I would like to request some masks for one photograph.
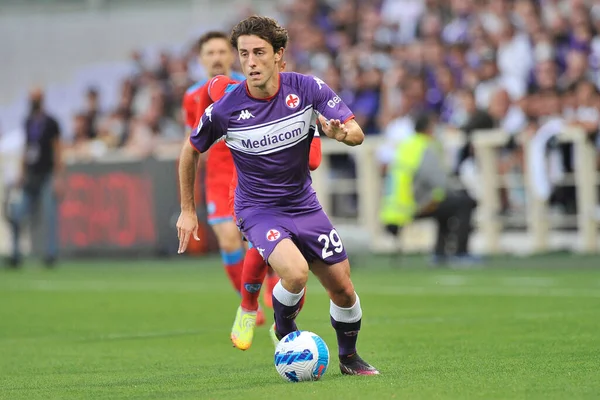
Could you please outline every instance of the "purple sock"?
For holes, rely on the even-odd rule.
[[[330,301],[330,309],[331,323],[336,332],[340,357],[352,355],[352,354],[356,353],[356,344],[361,326],[362,312],[358,295],[356,295],[355,304],[348,308],[339,307],[332,301]]]
[[[274,317],[276,326],[276,330],[279,335],[284,336],[288,334],[297,330],[295,319],[298,314],[299,308],[299,302],[293,306],[287,306],[279,302],[273,295],[273,301]]]
[[[304,289],[299,293],[292,293],[286,290],[282,285],[280,280],[273,289],[273,305],[276,328],[276,332],[283,337],[292,332],[297,330],[295,319],[298,314],[300,306],[300,301],[304,294]]]
[[[335,329],[338,343],[339,353],[340,356],[347,356],[356,353],[356,346],[358,335],[361,325],[361,319],[356,322],[348,323],[336,321],[333,317],[330,317],[332,326]]]

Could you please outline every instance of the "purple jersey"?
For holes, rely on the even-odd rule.
[[[238,174],[238,184],[235,197],[235,210],[237,215],[248,209],[262,209],[296,213],[320,210],[320,205],[312,188],[308,164],[308,155],[318,113],[329,119],[338,119],[344,123],[353,117],[352,112],[326,84],[316,77],[290,72],[280,74],[279,90],[270,99],[255,99],[249,94],[245,84],[239,85],[219,101],[207,108],[190,140],[193,146],[200,152],[206,152],[213,143],[223,138],[231,151]]]

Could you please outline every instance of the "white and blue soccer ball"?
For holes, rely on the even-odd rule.
[[[295,331],[282,338],[278,344],[275,351],[274,360],[275,366],[277,371],[284,380],[291,382],[314,381],[319,380],[326,372],[329,362],[329,350],[323,339],[316,334],[308,331]]]

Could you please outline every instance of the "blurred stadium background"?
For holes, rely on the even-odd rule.
[[[74,364],[92,373],[107,366],[126,347],[106,353],[115,330],[133,342],[148,333],[182,360],[180,369],[197,361],[186,358],[185,348],[228,337],[229,315],[203,314],[224,331],[207,333],[190,322],[204,306],[188,306],[227,297],[225,279],[216,272],[198,273],[198,265],[217,272],[216,241],[204,222],[201,227],[201,242],[190,250],[190,258],[174,267],[173,262],[177,247],[175,224],[179,212],[176,161],[184,131],[180,104],[185,89],[204,76],[194,48],[199,35],[210,29],[230,30],[237,21],[254,12],[275,17],[289,29],[291,42],[286,54],[288,70],[317,75],[330,85],[351,108],[368,136],[362,147],[351,149],[323,140],[324,161],[313,177],[318,196],[339,230],[362,280],[377,324],[390,325],[389,318],[410,320],[398,343],[369,350],[386,353],[417,336],[427,363],[435,364],[436,335],[449,343],[441,354],[449,360],[469,330],[454,332],[455,325],[481,323],[473,352],[454,372],[433,371],[440,387],[422,382],[404,393],[415,398],[470,397],[464,393],[479,393],[485,398],[582,398],[599,394],[598,380],[589,371],[596,356],[600,289],[598,173],[600,169],[600,2],[581,0],[169,0],[0,0],[0,194],[7,205],[7,189],[16,182],[25,136],[22,128],[29,109],[28,90],[35,85],[44,88],[46,109],[58,120],[67,162],[67,188],[59,209],[60,265],[53,275],[27,270],[20,275],[1,275],[0,336],[4,330],[5,372],[35,350],[19,352],[27,337],[66,338],[60,351],[40,350],[44,363],[6,375],[9,398],[80,398],[90,387],[77,387],[71,392],[53,392],[52,378],[34,378],[53,369],[54,356],[66,363],[73,354],[66,344],[88,336],[109,342],[94,345],[90,365]],[[427,109],[439,114],[436,135],[442,145],[449,175],[478,202],[471,251],[492,256],[485,270],[444,275],[426,270],[422,257],[386,257],[375,253],[428,253],[436,237],[432,222],[417,221],[404,230],[399,242],[385,235],[378,218],[383,171],[395,148],[414,131],[414,114]],[[568,371],[561,367],[527,378],[536,385],[518,384],[503,369],[530,370],[514,358],[543,353],[554,346],[564,349],[563,360],[579,379],[556,381]],[[499,358],[478,370],[495,383],[487,389],[471,385],[455,371],[475,372],[476,358],[490,356],[484,343],[492,338]],[[36,255],[44,242],[43,222],[26,237],[28,251]],[[146,301],[163,316],[169,315],[166,303],[188,319],[182,328],[174,317],[160,320],[144,307]],[[230,352],[221,342],[201,362],[202,368],[233,361],[231,356],[221,363],[217,351]],[[524,332],[536,330],[539,347],[510,348],[508,341],[528,340]],[[7,223],[0,221],[0,254],[8,254],[10,245]],[[166,376],[149,387],[169,399],[170,377]],[[414,307],[410,316],[395,309],[384,309],[391,299]],[[408,279],[397,288],[379,293],[377,288],[394,280]],[[397,337],[382,334],[384,327],[366,338],[395,342]],[[206,220],[199,174],[198,211],[202,222]],[[214,391],[207,386],[207,397],[237,396],[234,392]],[[160,362],[170,365],[166,348],[152,372],[161,375]],[[102,261],[132,256],[146,260],[129,263]],[[551,354],[531,361],[539,366],[556,361]],[[481,322],[491,309],[499,313],[492,325]],[[168,337],[182,338],[181,348],[168,348]],[[569,349],[575,342],[579,364],[571,364]],[[144,357],[129,348],[131,360],[144,366]],[[405,353],[409,362],[420,362],[415,348]],[[574,341],[561,340],[555,327],[571,326],[562,333]],[[391,369],[399,361],[389,357],[380,362]],[[86,308],[98,314],[98,322],[86,319]],[[197,297],[189,284],[195,280],[202,283]],[[467,386],[442,387],[456,378]],[[109,372],[98,380],[98,387],[112,379]],[[401,279],[395,267],[411,266]],[[100,300],[105,293],[117,297],[105,304]],[[256,390],[266,399],[269,385]],[[227,374],[214,381],[227,386]],[[490,332],[505,332],[505,342]],[[174,276],[160,269],[170,265]],[[257,372],[243,379],[260,379]],[[319,318],[321,332],[329,329]],[[558,132],[551,124],[561,120]],[[315,298],[326,296],[316,288]],[[80,309],[68,305],[80,301]]]
[[[195,42],[201,33],[211,28],[227,30],[242,17],[254,12],[269,14],[287,24],[292,40],[287,55],[289,69],[322,77],[351,107],[369,136],[365,147],[355,152],[325,143],[326,163],[315,175],[315,186],[326,209],[340,225],[350,249],[388,251],[395,246],[380,231],[378,217],[381,172],[397,143],[412,132],[415,112],[425,109],[440,114],[437,136],[445,149],[448,171],[479,202],[472,248],[478,253],[507,252],[526,253],[556,249],[595,251],[597,247],[598,195],[592,181],[597,180],[599,101],[597,93],[600,50],[600,7],[585,1],[423,1],[419,0],[341,1],[201,1],[141,2],[132,0],[46,1],[2,1],[1,29],[3,59],[0,100],[0,135],[4,188],[14,182],[24,138],[23,125],[28,109],[27,91],[35,84],[44,87],[46,109],[58,119],[73,178],[60,208],[62,254],[153,251],[163,254],[173,253],[172,229],[177,211],[176,190],[161,190],[173,185],[174,163],[183,133],[180,103],[185,89],[204,75],[196,59]],[[111,197],[98,194],[95,183],[132,188],[141,184],[140,175],[152,180],[146,190],[157,189],[143,218],[146,225],[139,233],[126,233],[136,219],[108,218],[109,214],[127,215],[127,200],[108,203]],[[431,223],[419,222],[405,230],[403,251],[426,251],[434,238]],[[560,117],[567,122],[561,142],[533,139],[544,122]],[[120,230],[130,242],[115,243],[117,235],[97,234],[92,241],[82,236],[98,229],[99,218],[106,233]],[[200,253],[215,249],[209,232]],[[536,159],[537,141],[550,155]],[[77,207],[96,200],[91,210]],[[7,251],[8,240],[2,240],[2,251]]]

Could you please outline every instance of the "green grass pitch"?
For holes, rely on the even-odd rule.
[[[431,269],[418,257],[408,257],[398,261],[362,256],[353,260],[353,278],[365,312],[359,343],[360,354],[382,371],[381,377],[346,377],[339,373],[335,335],[329,323],[327,295],[312,277],[305,307],[298,319],[300,327],[322,335],[332,354],[329,369],[321,381],[296,384],[286,383],[276,374],[267,326],[258,328],[253,347],[244,353],[231,347],[229,332],[238,303],[216,258],[142,261],[71,261],[52,271],[31,263],[20,271],[0,271],[0,399],[440,399],[600,399],[600,258],[559,254],[528,259],[500,258],[492,260],[488,268],[465,270]]]

